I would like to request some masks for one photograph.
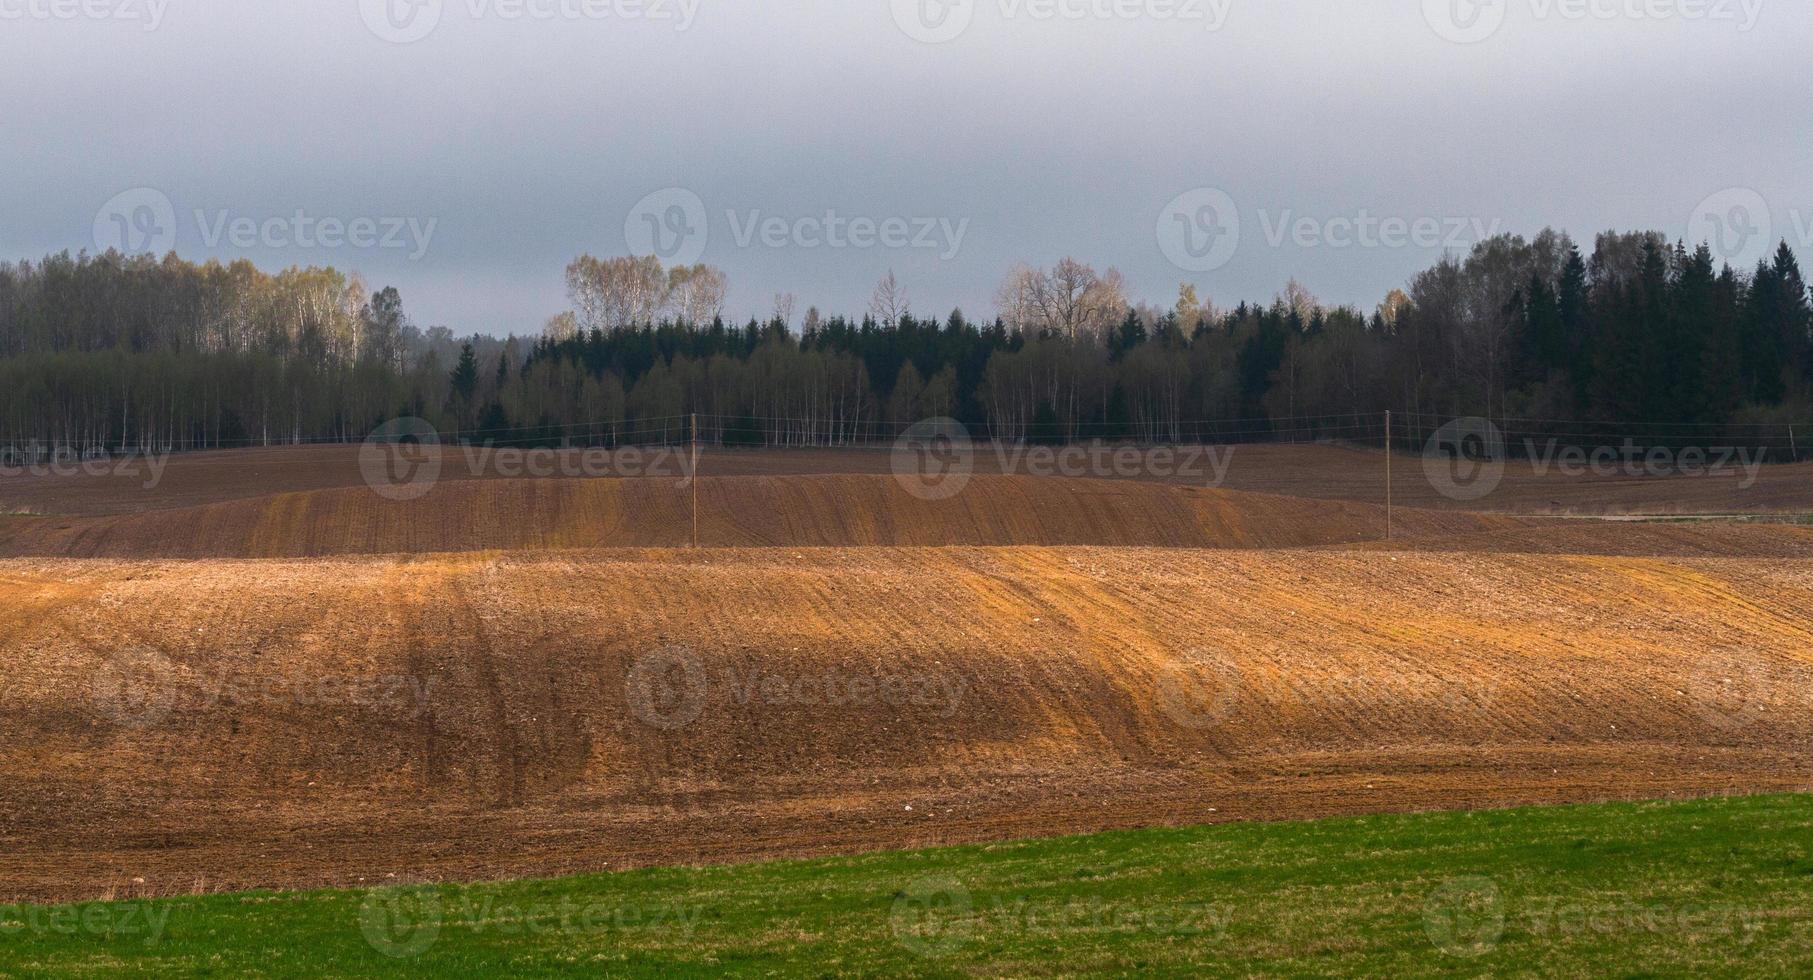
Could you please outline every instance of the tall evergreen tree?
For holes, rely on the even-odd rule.
[[[1700,389],[1697,394],[1698,417],[1704,421],[1723,421],[1731,418],[1744,400],[1742,369],[1743,359],[1740,313],[1744,302],[1744,285],[1733,269],[1725,266],[1714,286],[1711,319],[1705,331],[1702,352]]]
[[[1669,309],[1664,364],[1667,375],[1658,386],[1658,397],[1666,396],[1665,406],[1683,421],[1715,421],[1704,416],[1703,373],[1707,365],[1709,349],[1715,345],[1715,333],[1719,328],[1714,260],[1710,248],[1702,243],[1692,255],[1680,256]]]

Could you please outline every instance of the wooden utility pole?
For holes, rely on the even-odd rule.
[[[1393,449],[1392,442],[1392,412],[1386,409],[1385,416],[1386,485],[1387,507],[1387,528],[1386,541],[1392,540],[1394,531],[1394,498],[1392,480]]]
[[[1790,438],[1791,452],[1793,462],[1798,463],[1798,453],[1795,435],[1795,427],[1791,424],[1788,428],[1788,433]]]
[[[698,416],[696,412],[691,414],[691,453],[692,461],[691,472],[692,494],[692,548],[696,550],[699,546],[699,524],[698,509],[699,487],[699,455]]]

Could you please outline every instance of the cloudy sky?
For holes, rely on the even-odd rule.
[[[1549,224],[1587,240],[1606,228],[1654,228],[1694,240],[1719,235],[1723,251],[1748,262],[1772,239],[1813,245],[1807,58],[1813,49],[1813,11],[1793,0],[599,0],[0,0],[0,258],[111,245],[176,249],[186,257],[250,258],[265,267],[328,263],[398,287],[416,320],[469,332],[532,331],[566,304],[561,270],[574,255],[658,251],[669,259],[699,258],[728,272],[732,315],[766,314],[779,290],[829,311],[861,313],[877,279],[894,269],[917,312],[991,314],[994,289],[1014,262],[1046,264],[1067,255],[1124,272],[1133,298],[1168,304],[1185,279],[1221,304],[1271,297],[1294,275],[1325,301],[1372,305],[1423,266],[1495,229],[1529,235]]]

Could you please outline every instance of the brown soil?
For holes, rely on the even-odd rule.
[[[1568,475],[1555,466],[1542,470],[1525,461],[1509,461],[1501,486],[1477,501],[1450,501],[1431,486],[1418,455],[1398,454],[1392,468],[1395,502],[1404,507],[1534,514],[1631,514],[1813,513],[1813,463],[1761,467],[1753,482],[1736,466],[1717,475],[1658,477]],[[103,515],[188,507],[290,492],[363,487],[357,445],[323,445],[174,455],[151,487],[151,471],[140,463],[131,472],[65,476],[0,475],[0,514]],[[1148,477],[1150,481],[1382,505],[1385,497],[1385,455],[1380,451],[1329,445],[1251,445],[1216,449],[1226,468],[1217,482],[1214,462],[1175,466],[1186,473]],[[708,477],[890,474],[892,455],[885,448],[856,450],[705,450],[700,471]],[[442,456],[441,480],[500,479],[498,457],[447,447]],[[974,457],[977,474],[1002,474],[1004,458],[993,447],[981,446]],[[651,465],[673,470],[679,465],[668,457],[645,457],[630,475],[646,475]],[[1028,475],[1024,464],[1006,467],[1016,475]]]
[[[947,501],[921,500],[889,475],[703,478],[699,487],[700,544],[709,547],[1100,545],[1208,548],[1269,548],[1351,543],[1385,536],[1386,509],[1373,505],[1126,481],[980,476]],[[692,489],[677,479],[498,479],[441,482],[419,500],[391,501],[364,487],[289,493],[175,509],[92,517],[0,516],[0,556],[157,558],[294,557],[528,549],[686,547],[692,538]],[[1513,530],[1528,523],[1512,517],[1400,508],[1394,518],[1400,535],[1433,537]]]
[[[1342,551],[1241,551],[1006,547],[608,551],[300,560],[92,561],[22,557],[0,567],[0,900],[548,874],[690,860],[730,860],[1178,822],[1305,817],[1332,813],[1797,789],[1812,785],[1813,560]]]
[[[1622,521],[1570,520],[1547,521],[1528,527],[1454,535],[1406,534],[1391,542],[1375,541],[1340,547],[1367,550],[1519,554],[1751,558],[1813,558],[1813,526],[1797,524],[1741,523],[1714,521],[1630,523]]]

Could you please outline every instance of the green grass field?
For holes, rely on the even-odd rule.
[[[1341,819],[1321,822],[1161,830],[725,868],[648,870],[561,880],[369,891],[229,895],[49,908],[0,906],[0,976],[161,973],[226,976],[416,975],[541,976],[773,974],[1058,975],[1140,972],[1168,975],[1602,975],[1813,975],[1813,796],[1789,796]]]

